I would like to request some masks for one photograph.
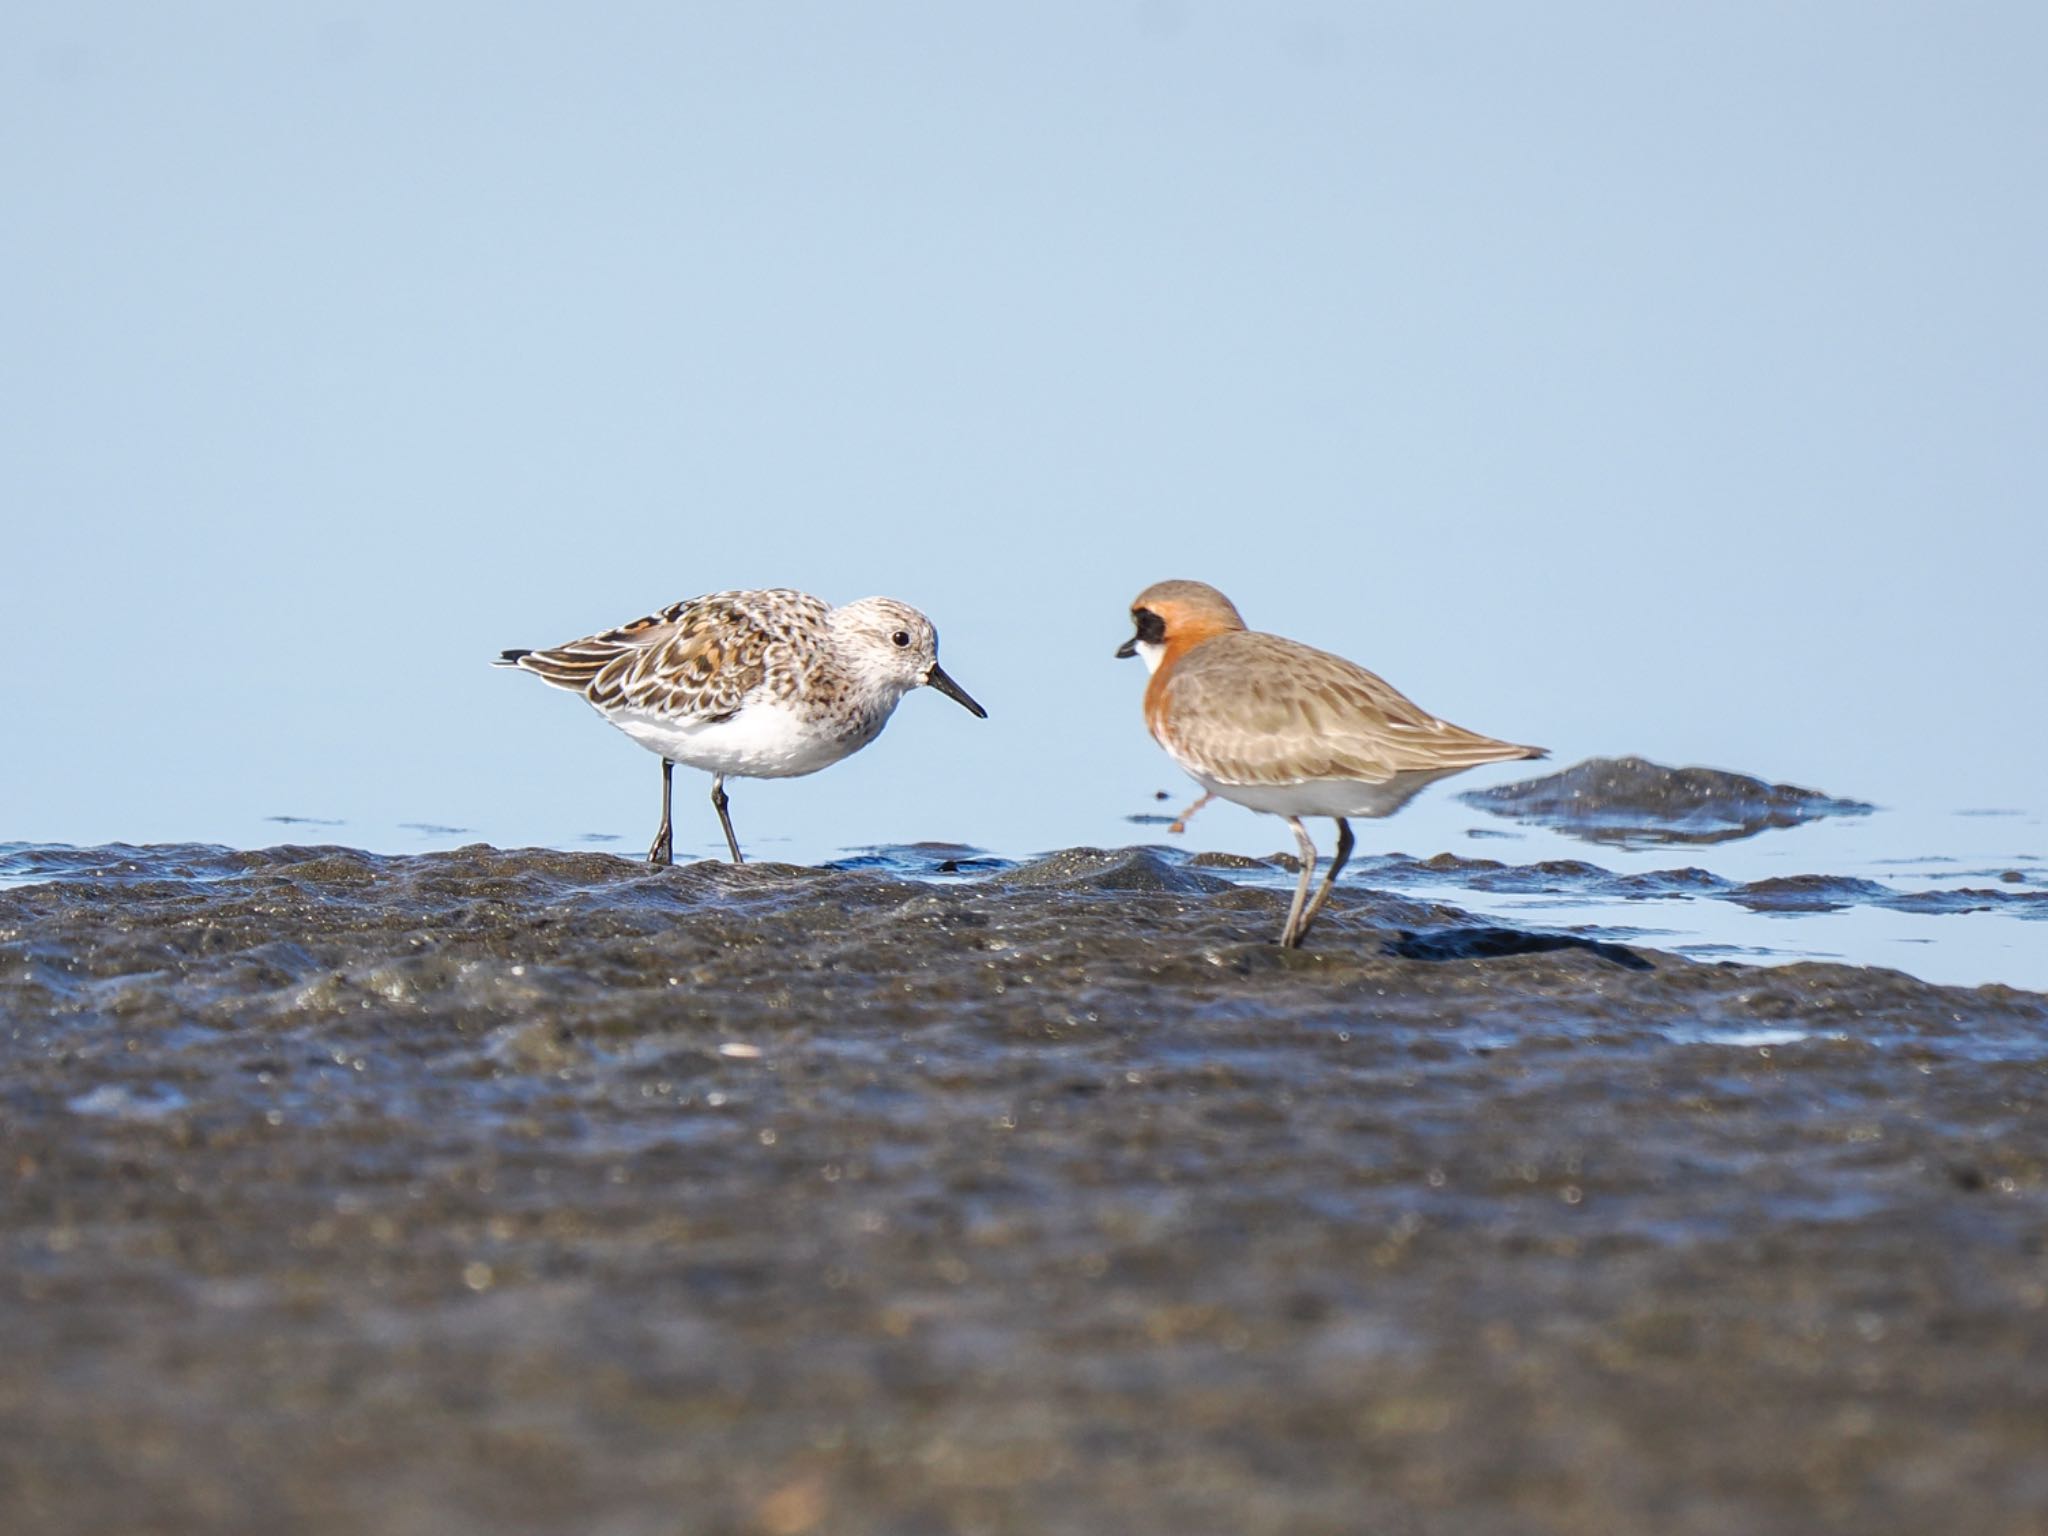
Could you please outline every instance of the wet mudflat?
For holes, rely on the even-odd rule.
[[[1624,1532],[2043,1532],[2048,1516],[2048,997],[1815,963],[1760,969],[1490,924],[1415,893],[1343,889],[1305,953],[1276,950],[1283,890],[1237,883],[1227,860],[1078,850],[1022,866],[912,849],[856,869],[645,867],[605,855],[476,849],[397,858],[333,849],[153,849],[23,853],[0,903],[0,1530],[31,1532]]]

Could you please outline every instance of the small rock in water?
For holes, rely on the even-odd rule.
[[[1747,837],[1774,827],[1787,827],[1828,816],[1869,814],[1873,805],[1715,769],[1666,767],[1635,757],[1590,759],[1552,775],[1461,795],[1463,802],[1520,822],[1542,825],[1591,841],[1621,844],[1712,843]]]

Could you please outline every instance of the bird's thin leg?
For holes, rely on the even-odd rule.
[[[662,815],[660,825],[648,855],[648,862],[656,864],[673,864],[673,854],[671,809],[673,762],[664,758],[662,762],[663,787],[662,796]]]
[[[1317,860],[1316,847],[1299,817],[1288,817],[1288,823],[1294,830],[1301,851],[1301,875],[1280,942],[1283,947],[1299,947],[1304,926],[1301,920]]]
[[[1338,840],[1333,861],[1317,894],[1304,913],[1296,937],[1298,943],[1305,938],[1307,932],[1329,898],[1340,871],[1344,868],[1355,846],[1355,839],[1346,819],[1335,818],[1338,829]]]
[[[736,865],[744,864],[744,859],[738,846],[728,811],[728,798],[724,790],[722,773],[713,776],[711,795],[712,803],[718,814],[728,845],[732,862]]]
[[[1202,796],[1179,813],[1178,817],[1168,826],[1167,831],[1172,834],[1181,834],[1185,832],[1187,822],[1214,797],[1213,792],[1205,792]]]

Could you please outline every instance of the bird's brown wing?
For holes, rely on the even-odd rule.
[[[1154,733],[1183,765],[1219,783],[1272,786],[1331,779],[1380,784],[1402,773],[1454,770],[1487,762],[1543,755],[1542,751],[1473,733],[1429,713],[1376,675],[1345,659],[1277,636],[1252,631],[1222,635],[1198,645],[1179,660],[1165,685]]]
[[[793,593],[722,592],[683,601],[614,629],[548,649],[505,653],[502,663],[530,671],[553,685],[581,693],[595,706],[606,711],[642,710],[680,719],[728,716],[765,681],[777,652],[795,655],[817,648],[828,606],[821,601]],[[768,611],[765,598],[777,599],[775,611]]]

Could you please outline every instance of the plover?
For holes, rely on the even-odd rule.
[[[744,861],[730,821],[726,777],[779,778],[809,774],[837,762],[876,739],[905,693],[930,686],[984,719],[987,712],[938,665],[936,629],[922,612],[891,598],[873,597],[836,607],[801,591],[773,589],[720,592],[685,600],[617,628],[545,650],[504,650],[495,665],[517,667],[583,696],[604,718],[662,759],[662,818],[648,860],[673,863],[672,770],[677,762],[712,773],[711,797],[735,865]]]
[[[1225,595],[1201,582],[1174,580],[1150,585],[1132,603],[1135,634],[1116,651],[1118,657],[1142,656],[1151,674],[1144,700],[1146,724],[1163,749],[1209,793],[1288,820],[1301,847],[1301,877],[1279,942],[1297,948],[1323,907],[1355,844],[1347,818],[1391,816],[1431,782],[1482,763],[1546,756],[1545,750],[1475,734],[1428,713],[1373,673],[1341,657],[1271,634],[1251,631]],[[1318,855],[1301,817],[1335,818],[1339,841],[1326,879],[1312,902],[1307,899]]]

